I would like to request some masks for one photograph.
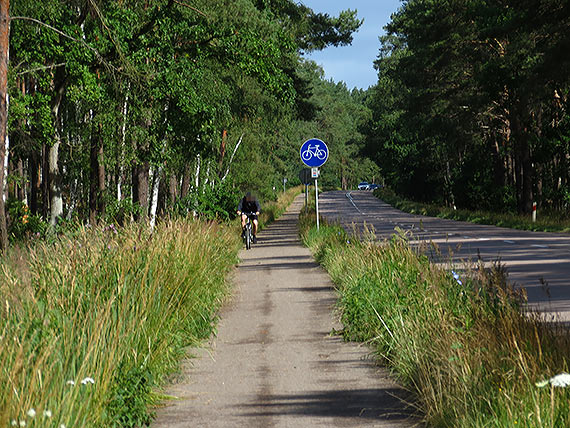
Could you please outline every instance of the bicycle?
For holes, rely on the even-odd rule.
[[[250,217],[252,215],[256,213],[246,213],[242,212],[242,215],[246,215],[246,220],[245,225],[242,231],[242,235],[247,250],[249,250],[253,241],[253,237],[252,224]]]
[[[318,148],[321,146],[317,143],[313,148],[313,146],[309,144],[306,150],[301,153],[301,156],[304,161],[308,161],[313,158],[313,156],[320,160],[322,160],[326,158],[326,151],[322,149]]]

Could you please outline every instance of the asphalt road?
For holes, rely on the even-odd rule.
[[[531,232],[455,221],[409,214],[395,209],[373,196],[371,192],[363,191],[351,191],[347,197],[347,192],[326,192],[319,197],[320,214],[331,221],[339,222],[348,230],[363,229],[364,224],[373,228],[378,239],[388,239],[394,234],[396,226],[411,235],[411,243],[416,244],[424,243],[433,249],[432,242],[439,249],[439,253],[431,251],[434,261],[439,262],[451,263],[460,270],[463,263],[475,261],[480,257],[484,262],[489,263],[497,260],[506,265],[509,279],[516,287],[524,287],[528,295],[529,309],[540,311],[548,321],[570,322],[570,235],[564,234]]]
[[[242,250],[235,278],[236,291],[231,301],[222,313],[217,335],[206,349],[199,352],[198,358],[188,361],[182,379],[166,392],[177,397],[158,410],[154,427],[395,427],[409,427],[418,425],[410,415],[411,411],[403,402],[406,393],[392,381],[385,370],[375,365],[368,355],[370,350],[360,345],[344,342],[330,332],[341,328],[332,313],[336,298],[329,278],[298,240],[297,220],[303,199],[299,197],[285,215],[260,234],[258,243],[249,251]]]

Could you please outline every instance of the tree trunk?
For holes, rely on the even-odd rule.
[[[63,212],[63,204],[61,184],[61,176],[59,168],[59,147],[61,143],[59,133],[59,131],[56,131],[56,141],[50,148],[49,155],[50,197],[50,225],[53,226],[57,225],[58,218],[62,216]]]
[[[48,154],[48,146],[44,143],[42,144],[41,163],[41,182],[42,204],[42,216],[47,219],[49,211],[49,192],[50,180]]]
[[[15,196],[20,202],[27,203],[26,199],[25,188],[24,162],[20,157],[17,162],[16,168],[18,179],[18,183],[15,190]]]
[[[9,48],[9,34],[10,30],[9,11],[9,0],[0,0],[0,165],[4,165],[4,161],[6,157],[7,113],[8,115],[7,96],[7,75]],[[0,196],[0,251],[5,252],[8,246],[8,239],[4,198]],[[0,168],[0,183],[4,183],[5,179],[4,174],[4,168]],[[2,195],[3,193],[3,185],[2,187]]]
[[[150,207],[150,224],[151,230],[153,230],[156,222],[156,215],[158,203],[158,199],[160,182],[162,173],[162,167],[160,167],[153,173],[152,188],[152,195]]]
[[[30,197],[29,202],[30,206],[30,210],[32,214],[38,214],[38,194],[39,170],[39,166],[37,157],[37,153],[33,152],[28,161],[28,166],[30,178],[30,188],[29,193]]]
[[[97,126],[97,130],[95,136],[91,139],[90,162],[90,195],[89,199],[90,213],[90,223],[94,225],[97,221],[97,216],[104,216],[105,212],[104,198],[105,184],[105,172],[103,155],[104,155],[102,132],[102,126],[100,122]]]
[[[52,117],[55,131],[54,142],[49,151],[49,174],[50,190],[49,194],[50,200],[50,225],[55,226],[59,217],[63,215],[62,183],[62,179],[59,167],[59,147],[61,143],[61,134],[60,107],[66,85],[65,71],[63,67],[57,67],[55,73],[53,85],[54,89],[54,97],[52,100]]]
[[[180,194],[181,198],[185,198],[188,195],[190,187],[191,179],[191,170],[190,166],[187,162],[184,168],[184,169],[181,187],[181,191]]]
[[[516,111],[510,121],[512,128],[512,134],[515,150],[517,184],[517,189],[518,209],[519,213],[531,213],[532,209],[533,195],[532,183],[533,177],[533,170],[529,140],[528,131],[523,125],[521,113]]]
[[[173,205],[176,201],[178,197],[178,180],[176,174],[172,173],[171,173],[169,178],[168,187],[169,203]]]
[[[133,194],[133,202],[138,204],[141,209],[140,216],[137,216],[136,220],[144,220],[148,218],[149,198],[149,164],[147,160],[141,163],[136,163],[133,167],[132,172]]]
[[[126,131],[127,117],[129,96],[130,84],[129,82],[127,89],[127,92],[125,96],[125,99],[122,110],[122,119],[123,121],[121,127],[121,139],[119,148],[118,153],[117,163],[118,167],[117,178],[117,200],[121,202],[122,196],[122,187],[124,171],[123,162],[124,153],[126,141]]]

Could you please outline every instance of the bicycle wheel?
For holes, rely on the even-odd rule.
[[[251,247],[251,229],[250,227],[246,227],[245,238],[246,249],[249,250]]]
[[[313,153],[308,149],[301,153],[301,155],[303,160],[308,161],[313,157]]]

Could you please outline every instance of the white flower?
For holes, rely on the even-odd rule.
[[[66,428],[66,427],[63,423],[62,425],[61,423],[60,428]]]
[[[25,427],[27,425],[25,420],[20,420],[19,422],[19,426],[21,427]]]
[[[76,383],[72,380],[69,380],[65,383],[68,385],[74,386],[75,384]]]
[[[11,426],[17,426],[18,424],[18,422],[14,419],[12,419],[11,422]]]
[[[43,413],[44,417],[50,418],[52,417],[52,413],[48,408],[46,411],[45,409]]]
[[[87,385],[89,383],[93,384],[95,383],[94,379],[90,377],[88,377],[84,378],[81,382],[82,385]]]
[[[459,277],[460,279],[459,274],[458,274],[454,271],[452,270],[451,272],[453,276],[453,277],[459,285],[463,285],[461,279],[460,281]]]
[[[570,386],[570,374],[563,372],[547,380],[542,381],[535,384],[538,387],[543,387],[547,385],[549,382],[552,386],[559,387],[565,387]]]
[[[36,416],[36,412],[35,409],[31,408],[30,408],[27,413],[27,414],[30,418],[34,418]]]

